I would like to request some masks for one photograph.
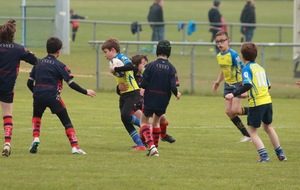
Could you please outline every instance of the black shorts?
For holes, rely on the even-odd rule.
[[[6,92],[8,91],[0,91],[0,101],[6,103],[13,103],[14,95],[14,91]]]
[[[159,110],[145,109],[144,107],[143,112],[146,117],[152,117],[153,115],[154,114],[158,116],[159,117],[163,115],[164,113],[165,115],[166,110]]]
[[[62,100],[63,99],[56,100],[58,99],[54,99],[50,100],[44,101],[35,100],[33,104],[34,109],[34,113],[39,115],[43,113],[47,107],[51,110],[52,114],[54,114],[58,113],[64,109],[66,109],[66,106]]]
[[[224,86],[224,98],[227,94],[232,93],[243,86],[243,83],[241,82],[237,82],[239,83],[229,84],[225,83]],[[241,95],[237,96],[239,98],[242,96],[239,96]]]
[[[249,107],[249,111],[247,119],[247,125],[255,128],[259,128],[262,122],[267,125],[272,123],[272,118],[273,112],[272,107],[272,103],[268,104],[266,104],[254,107]]]

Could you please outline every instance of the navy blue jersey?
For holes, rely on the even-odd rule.
[[[30,78],[35,81],[35,84],[33,90],[33,96],[35,100],[43,100],[57,98],[55,99],[60,99],[60,94],[63,87],[63,80],[67,82],[67,83],[71,81],[73,78],[73,76],[71,72],[66,65],[61,62],[58,60],[52,55],[48,55],[48,56],[40,60],[38,64],[34,66],[30,74]]]
[[[33,65],[36,64],[37,60],[33,53],[32,53],[27,50],[21,45],[14,43],[0,43],[0,91],[4,91],[7,92],[13,91],[18,74],[19,70],[20,62],[22,60],[27,62]]]
[[[168,106],[171,95],[171,89],[175,88],[179,85],[177,76],[177,72],[174,66],[167,60],[158,58],[156,61],[150,63],[145,66],[145,70],[143,74],[143,78],[142,87],[145,88],[144,99],[144,105],[145,109],[160,110],[165,110]]]

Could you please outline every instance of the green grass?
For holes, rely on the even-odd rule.
[[[266,164],[256,163],[257,153],[251,143],[236,143],[241,136],[239,132],[232,124],[224,113],[224,101],[221,88],[216,96],[212,95],[212,84],[220,72],[214,56],[209,51],[209,47],[196,47],[195,64],[195,94],[190,94],[190,48],[186,47],[186,55],[179,54],[183,48],[174,46],[170,60],[177,68],[181,85],[180,91],[185,92],[179,102],[172,98],[167,113],[169,124],[168,133],[178,140],[173,144],[161,142],[159,148],[160,156],[156,158],[145,157],[146,152],[132,152],[130,148],[134,144],[121,124],[118,107],[118,97],[114,92],[115,80],[108,72],[108,64],[101,54],[100,89],[95,98],[84,96],[72,90],[65,83],[62,96],[76,130],[78,139],[82,149],[86,151],[87,155],[72,155],[70,146],[58,118],[47,110],[43,116],[39,152],[35,155],[28,153],[32,138],[31,133],[32,101],[31,92],[25,87],[30,66],[22,62],[20,76],[17,81],[13,115],[14,123],[12,146],[12,155],[8,158],[0,157],[1,167],[0,179],[1,189],[146,189],[228,189],[232,190],[245,189],[265,190],[272,189],[299,189],[299,132],[299,102],[300,94],[293,77],[292,48],[282,48],[282,56],[279,60],[278,48],[266,48],[265,67],[272,85],[271,94],[273,98],[274,114],[273,125],[278,133],[282,146],[288,157],[288,161],[284,163],[278,162],[265,133],[261,129],[260,134],[270,155],[271,162]],[[137,20],[142,22],[146,21],[146,17],[151,1],[147,0],[110,0],[71,0],[71,5],[79,14],[88,15],[90,20],[116,21],[129,22]],[[75,77],[76,82],[86,88],[96,88],[95,72],[96,64],[95,50],[87,43],[92,37],[91,25],[81,24],[76,43],[71,43],[71,55],[62,55],[58,58],[69,66]],[[177,1],[165,0],[165,21],[207,21],[207,11],[212,6],[212,1]],[[293,1],[256,1],[258,23],[285,24],[293,24]],[[113,35],[121,40],[136,40],[136,36],[131,34],[128,26],[110,26],[98,26],[97,40],[104,40]],[[245,0],[237,1],[222,1],[221,11],[228,22],[237,22]],[[255,32],[254,40],[258,42],[277,42],[278,34],[276,29],[266,29],[258,28]],[[20,16],[20,0],[11,0],[9,4],[1,4],[1,16]],[[210,34],[206,26],[199,26],[197,32],[187,38],[188,41],[209,40]],[[172,41],[181,41],[182,34],[177,31],[175,26],[167,26],[167,36]],[[44,47],[29,47],[39,58],[46,55]],[[148,41],[151,33],[150,27],[144,26],[140,39]],[[284,42],[292,42],[292,30],[284,29]],[[233,42],[239,40],[238,28],[234,28]],[[136,46],[129,46],[130,56],[136,53]],[[20,42],[20,28],[15,42]],[[156,59],[154,54],[148,54],[150,60]],[[116,10],[115,4],[121,5],[122,9]],[[261,54],[256,61],[261,62]],[[247,118],[241,117],[245,124]],[[242,105],[247,105],[246,99]]]

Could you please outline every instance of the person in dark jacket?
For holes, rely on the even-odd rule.
[[[151,6],[147,17],[149,23],[150,22],[164,22],[163,9],[163,0],[154,0],[154,2]],[[154,41],[159,41],[165,39],[165,28],[164,24],[151,24],[152,31],[152,35],[151,40]]]
[[[240,20],[242,24],[255,24],[256,22],[256,17],[255,13],[254,0],[247,0],[247,2],[242,11],[241,15]],[[243,42],[245,38],[246,43],[247,42],[251,42],[254,34],[255,26],[241,26],[241,33],[242,35],[241,42]]]
[[[211,42],[213,42],[217,33],[218,32],[222,30],[221,19],[222,17],[219,10],[220,2],[220,0],[214,0],[213,4],[214,6],[210,9],[208,13],[208,17],[210,24],[210,28],[209,30],[212,34],[211,38]],[[215,47],[216,53],[219,53],[220,50],[219,49],[216,45]],[[218,23],[220,24],[217,24]]]

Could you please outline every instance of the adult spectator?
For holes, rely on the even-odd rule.
[[[251,24],[255,24],[256,22],[256,17],[255,13],[254,0],[247,0],[246,4],[243,9],[241,15],[240,19],[241,23]],[[244,38],[246,42],[251,42],[254,34],[255,26],[242,26],[241,29],[242,39],[241,37],[241,42],[245,41],[244,40]]]
[[[222,30],[221,19],[222,17],[219,10],[220,2],[220,0],[214,0],[213,5],[213,7],[209,10],[208,15],[209,20],[210,24],[210,30],[209,30],[212,34],[211,38],[211,42],[213,42],[217,33],[217,32]],[[219,49],[216,45],[215,47],[216,53],[219,53],[220,50]]]
[[[154,0],[154,2],[151,6],[147,17],[149,23],[150,22],[164,22],[163,11],[163,5],[164,1],[162,0]],[[163,24],[151,24],[152,31],[152,35],[151,40],[153,41],[157,41],[164,40],[165,38],[165,25]]]

